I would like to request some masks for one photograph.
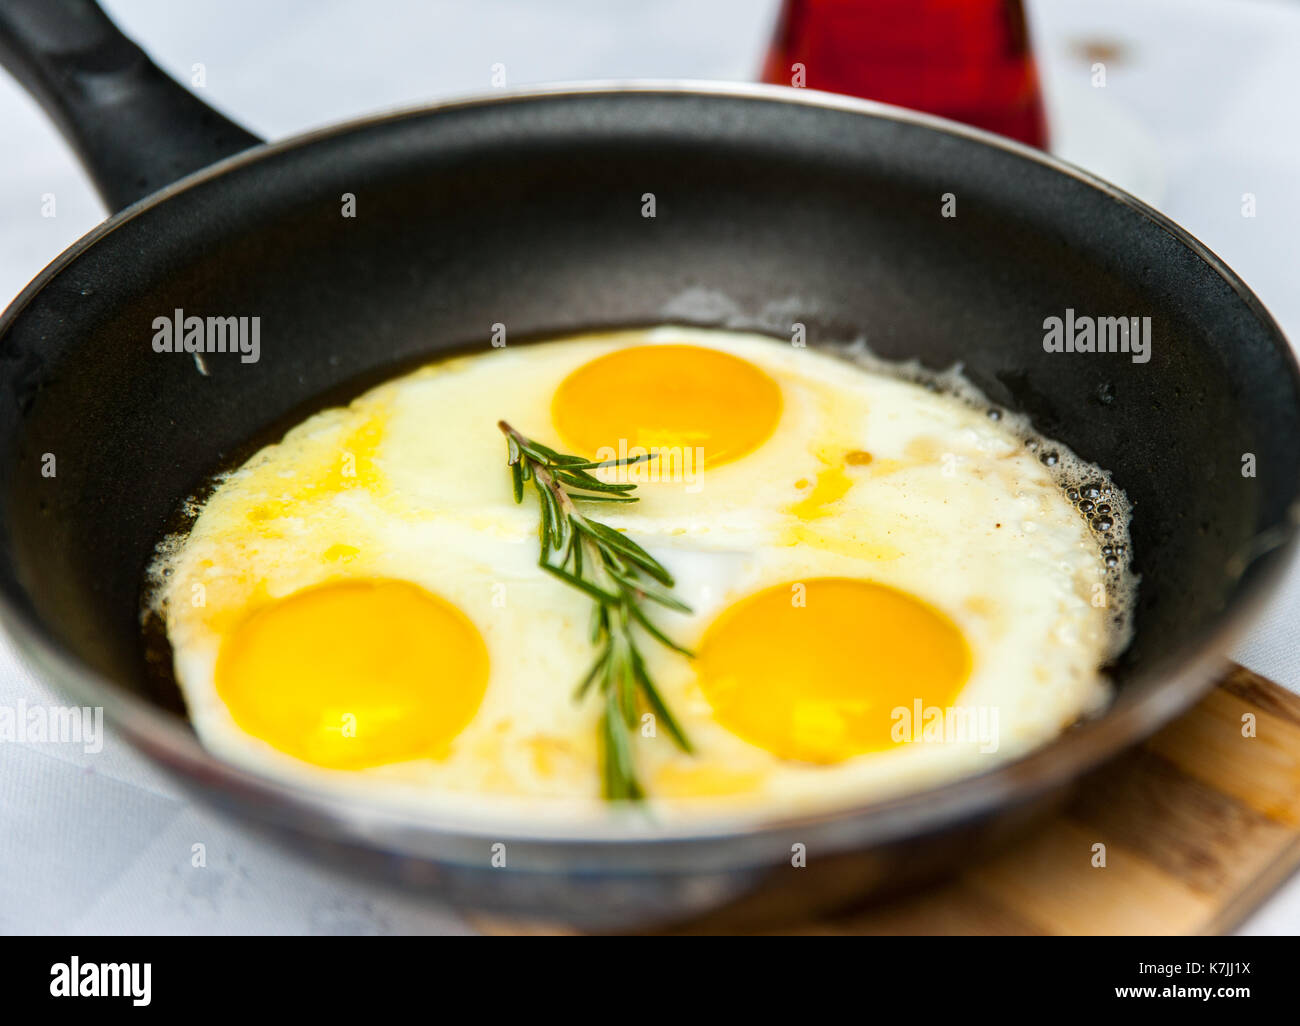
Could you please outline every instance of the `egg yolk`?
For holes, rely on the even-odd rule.
[[[553,397],[552,416],[557,430],[568,445],[591,457],[603,449],[666,448],[700,451],[706,465],[711,467],[740,458],[759,447],[773,432],[782,411],[782,397],[778,384],[755,365],[723,351],[688,345],[651,345],[622,349],[597,358],[574,371],[561,384]]]
[[[697,649],[697,678],[720,723],[744,739],[786,759],[830,764],[856,755],[892,748],[896,708],[912,711],[918,698],[924,707],[950,707],[969,675],[972,662],[967,644],[957,627],[941,612],[903,592],[866,580],[824,578],[773,587],[754,594],[727,609],[710,625]]]
[[[215,673],[217,692],[242,730],[303,761],[332,769],[355,769],[438,755],[470,720],[481,702],[488,678],[488,651],[478,631],[458,609],[414,584],[395,580],[361,580],[330,583],[304,590],[260,608],[244,619],[222,642]]]

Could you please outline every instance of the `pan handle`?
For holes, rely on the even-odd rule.
[[[263,142],[211,108],[165,74],[134,43],[121,33],[93,0],[0,0],[0,61],[45,110],[77,153],[107,206],[114,212],[200,168]]]

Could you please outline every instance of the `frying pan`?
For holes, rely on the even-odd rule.
[[[804,914],[966,864],[1059,803],[1079,776],[1150,733],[1202,695],[1294,547],[1300,474],[1300,375],[1282,333],[1240,279],[1188,233],[1122,191],[1039,152],[931,116],[803,90],[708,84],[589,85],[500,94],[371,118],[265,145],[172,83],[87,0],[10,0],[0,5],[0,56],[59,122],[115,214],[36,276],[0,320],[0,597],[6,629],[39,673],[77,703],[100,706],[120,733],[204,796],[284,841],[442,894],[467,907],[614,929],[679,919],[727,905],[740,923],[752,908]],[[1111,708],[1022,760],[920,795],[742,829],[726,824],[673,828],[622,820],[551,828],[387,811],[260,777],[221,762],[201,748],[140,628],[143,570],[185,496],[292,423],[421,360],[485,346],[493,323],[507,324],[510,343],[593,328],[671,321],[759,330],[786,337],[797,320],[813,345],[862,338],[877,355],[940,369],[959,363],[984,393],[1111,472],[1133,501],[1132,546],[1142,581],[1132,644],[1114,668],[1119,693]],[[188,314],[261,317],[260,360],[209,354],[204,373],[189,356],[153,352],[151,323],[180,307]],[[1152,356],[1045,352],[1044,318],[1078,315],[1151,317]],[[806,846],[807,869],[791,869],[792,845]],[[342,194],[355,196],[357,217],[341,217]],[[642,217],[643,194],[655,193],[657,217]],[[496,843],[506,844],[506,868],[491,865]],[[956,200],[956,217],[941,216],[946,193]]]

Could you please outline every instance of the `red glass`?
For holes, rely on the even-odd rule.
[[[1046,147],[1048,132],[1021,0],[785,0],[775,38],[763,69],[763,81],[857,95],[939,115],[987,129],[1038,147]],[[803,82],[797,81],[795,65],[803,65]]]

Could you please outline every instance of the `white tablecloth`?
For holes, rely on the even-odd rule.
[[[188,83],[197,63],[205,66],[204,98],[264,137],[275,138],[367,113],[490,88],[494,64],[504,65],[509,85],[590,78],[753,78],[774,19],[776,0],[662,0],[614,5],[598,0],[278,0],[108,0],[113,17],[170,73]],[[1300,4],[1249,0],[1039,0],[1029,5],[1059,152],[1151,201],[1195,233],[1245,277],[1292,337],[1300,340],[1297,240],[1300,236],[1300,116]],[[0,932],[465,932],[468,924],[437,904],[301,862],[184,798],[167,778],[110,733],[100,754],[84,754],[78,746],[0,743]],[[0,75],[0,124],[5,125],[6,159],[0,162],[0,301],[14,295],[49,260],[104,216],[71,154],[36,107],[9,78]],[[1296,573],[1235,654],[1245,665],[1300,692],[1300,575]],[[0,706],[61,704],[0,645]],[[1296,932],[1300,927],[1299,877],[1270,900],[1244,927],[1245,932]],[[1106,86],[1093,88],[1091,64],[1101,54],[1107,65]],[[1257,196],[1258,217],[1241,217],[1242,193]],[[207,868],[190,866],[195,843],[206,847]],[[42,217],[44,196],[55,194],[56,217]]]

